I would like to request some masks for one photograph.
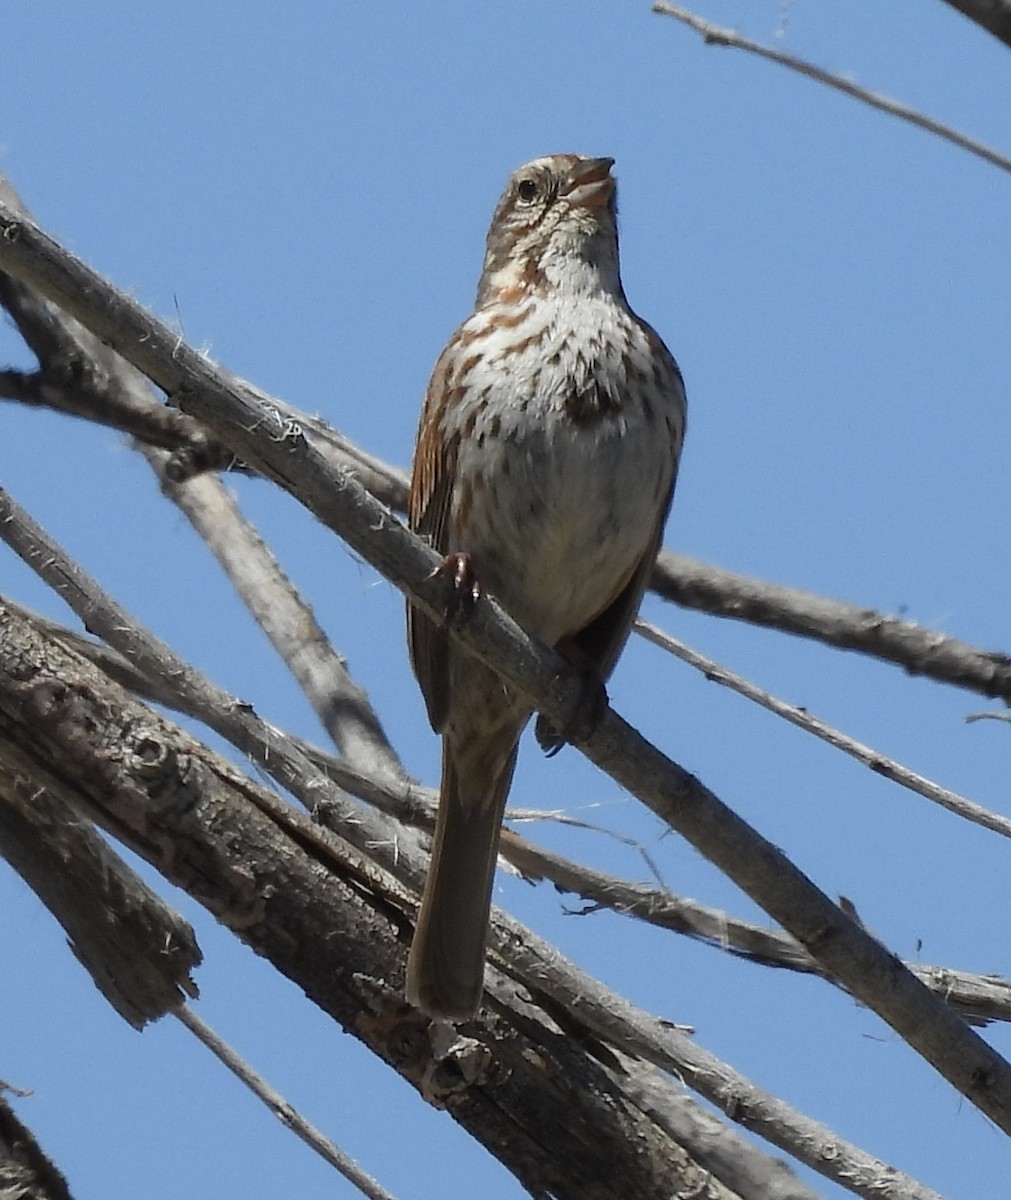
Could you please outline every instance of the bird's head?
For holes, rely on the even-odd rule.
[[[616,182],[610,172],[614,159],[561,154],[535,159],[513,172],[498,204],[489,229],[484,267],[478,295],[478,306],[503,298],[515,300],[532,291],[551,289],[621,292],[618,263]]]

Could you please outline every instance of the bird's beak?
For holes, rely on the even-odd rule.
[[[581,160],[572,167],[558,194],[565,198],[569,204],[589,208],[603,208],[609,203],[615,188],[615,179],[609,174],[614,162],[613,158],[590,158]]]

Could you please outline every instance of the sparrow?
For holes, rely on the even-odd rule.
[[[601,692],[630,633],[657,552],[671,503],[685,428],[686,398],[680,369],[658,334],[629,308],[620,277],[613,159],[561,154],[534,159],[512,173],[492,218],[474,312],[454,333],[434,366],[424,401],[413,460],[409,509],[410,527],[443,555],[463,587],[491,592],[522,627],[596,680]],[[451,639],[446,629],[408,605],[408,637],[411,660],[433,729],[443,737],[440,799],[429,871],[408,961],[406,998],[432,1018],[459,1021],[475,1014],[481,1003],[492,888],[501,823],[517,758],[519,738],[533,711],[529,700]],[[550,753],[561,747],[567,735],[541,718],[536,737]]]

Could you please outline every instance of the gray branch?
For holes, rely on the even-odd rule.
[[[667,550],[661,550],[652,577],[653,590],[681,606],[782,631],[894,663],[912,675],[921,675],[1011,703],[1011,657],[1003,653],[983,650],[914,623],[891,617],[875,610],[825,598],[809,592],[757,580],[699,562]]]
[[[734,30],[714,25],[683,6],[660,0],[653,5],[653,11],[676,19],[699,33],[706,44],[740,49],[786,68],[841,92],[878,110],[894,116],[938,137],[1006,171],[1011,171],[1011,159],[968,135],[893,99],[858,86],[845,77],[829,72],[792,54],[770,48],[745,37]],[[984,7],[977,3],[974,8]]]
[[[0,755],[0,852],[65,929],[71,949],[108,1001],[132,1027],[139,1029],[198,994],[191,973],[202,959],[191,925],[160,899],[110,848],[72,802],[75,789],[49,770],[13,732]]]
[[[183,1006],[173,1015],[284,1124],[309,1147],[342,1175],[369,1200],[395,1200],[392,1194],[361,1168],[359,1164],[307,1120],[244,1059],[189,1007]]]
[[[355,682],[306,603],[260,536],[243,515],[217,475],[202,474],[181,484],[167,477],[164,453],[149,449],[144,453],[168,498],[178,506],[207,545],[249,611],[290,670],[344,759],[359,770],[382,776],[404,777],[405,772],[365,691]]]
[[[806,708],[788,704],[681,642],[659,627],[640,620],[636,624],[637,631],[648,640],[704,674],[707,679],[730,689],[856,759],[875,772],[932,801],[963,818],[1006,837],[1011,837],[1011,820],[913,771],[885,755],[857,741],[816,717]]]

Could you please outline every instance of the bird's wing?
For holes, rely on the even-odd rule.
[[[449,554],[449,517],[452,501],[456,448],[444,441],[439,422],[449,393],[449,381],[455,357],[455,339],[447,347],[436,364],[428,387],[420,421],[412,470],[409,505],[409,523],[412,530],[426,539],[439,554]],[[407,609],[408,642],[412,665],[425,700],[430,721],[435,732],[441,732],[449,704],[449,658],[448,635],[445,630],[409,605]]]

